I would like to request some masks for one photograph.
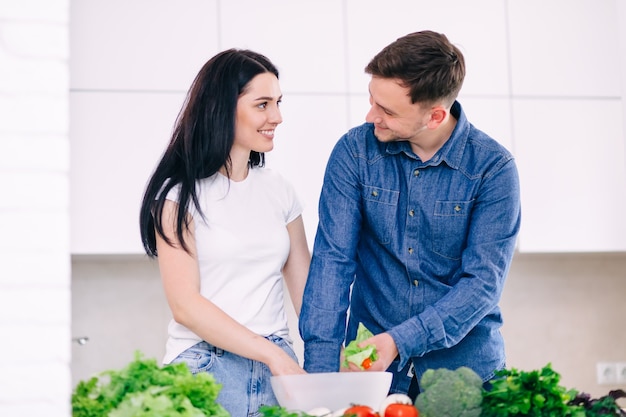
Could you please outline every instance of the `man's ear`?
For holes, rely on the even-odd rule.
[[[428,128],[433,129],[438,127],[446,118],[448,111],[444,107],[440,106],[436,106],[432,108],[431,113],[430,119],[428,123]]]

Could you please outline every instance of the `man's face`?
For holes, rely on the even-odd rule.
[[[375,125],[375,136],[382,142],[400,141],[419,142],[420,133],[427,129],[426,125],[430,119],[430,108],[424,110],[419,103],[412,104],[409,95],[409,89],[400,85],[398,80],[373,76],[369,84],[370,102],[371,107],[366,116],[366,121]]]

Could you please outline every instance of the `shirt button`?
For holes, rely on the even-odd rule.
[[[409,248],[408,250],[409,254],[413,254],[414,251],[413,248]]]
[[[379,196],[378,195],[378,192],[377,191],[374,191],[370,194],[375,197]]]
[[[414,210],[410,210],[409,213],[410,216],[413,217],[415,213]]]
[[[413,281],[413,285],[417,287],[418,285],[418,280],[417,279]]]
[[[413,172],[414,176],[418,177],[416,176],[418,176],[420,172],[419,169],[415,169]]]

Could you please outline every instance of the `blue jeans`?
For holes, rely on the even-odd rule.
[[[397,357],[391,364],[387,370],[387,371],[392,373],[393,375],[392,383],[389,390],[389,394],[397,393],[408,394],[410,390],[412,381],[413,381],[414,371],[413,365],[411,361],[409,361],[404,365],[405,366],[398,371],[399,361]]]
[[[258,410],[261,405],[279,405],[270,384],[271,373],[268,367],[263,363],[245,358],[223,350],[203,341],[182,352],[172,363],[186,363],[192,373],[208,372],[212,374],[218,383],[223,385],[216,401],[229,412],[232,417],[244,417],[261,416]],[[266,337],[285,351],[297,362],[296,356],[290,344],[282,338],[275,336]]]

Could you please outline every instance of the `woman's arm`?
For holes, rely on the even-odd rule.
[[[290,250],[288,258],[283,268],[283,275],[297,316],[299,316],[302,304],[302,297],[309,269],[311,257],[308,246],[302,217],[299,216],[287,225],[290,241]]]
[[[239,323],[210,301],[201,295],[199,267],[197,262],[193,220],[190,219],[189,230],[185,232],[184,238],[191,253],[185,252],[176,238],[174,227],[178,205],[172,201],[166,201],[163,211],[163,225],[165,233],[175,245],[169,246],[163,238],[157,235],[158,261],[166,297],[175,321],[185,326],[201,338],[211,344],[238,355],[267,364],[273,375],[304,373],[301,367],[280,348],[263,337],[254,333]]]

